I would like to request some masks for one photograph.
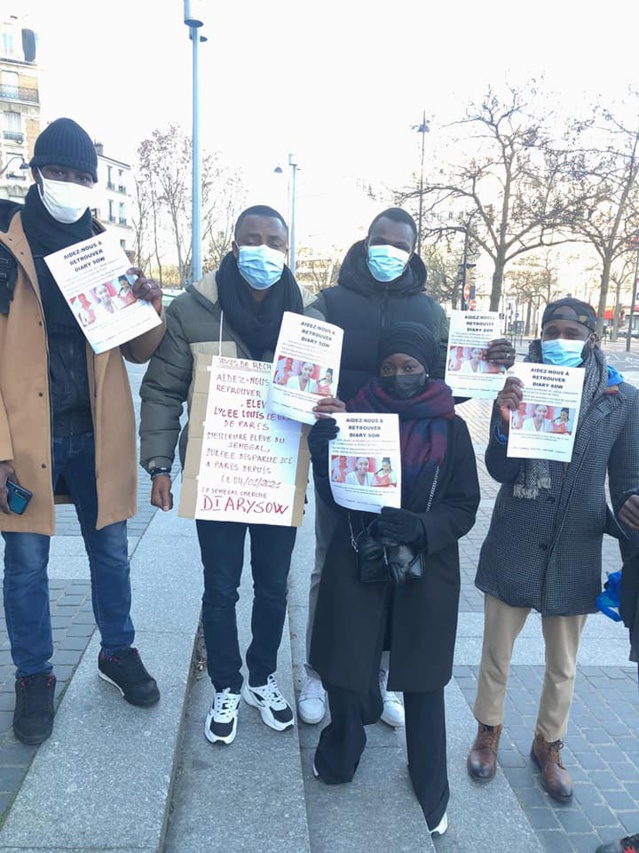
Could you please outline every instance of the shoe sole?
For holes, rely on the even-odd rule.
[[[237,724],[228,736],[217,736],[210,731],[208,720],[204,732],[205,737],[210,744],[220,743],[225,745],[229,745],[235,740],[237,733]]]
[[[315,725],[319,724],[323,720],[326,715],[326,708],[321,716],[316,716],[310,717],[302,712],[298,702],[298,716],[301,721],[307,725]]]
[[[268,709],[262,706],[243,685],[241,693],[243,700],[250,706],[255,708],[259,711],[264,723],[275,731],[283,731],[294,726],[294,719],[286,723],[282,723],[277,720],[269,713]]]
[[[400,721],[392,720],[389,716],[382,713],[380,719],[387,725],[393,728],[401,728],[405,727],[405,718]]]
[[[50,728],[44,734],[28,736],[21,733],[14,725],[13,728],[13,732],[18,741],[26,745],[33,746],[39,745],[45,741],[51,736],[53,728],[53,723]]]
[[[150,707],[158,702],[160,697],[154,698],[150,700],[139,701],[135,701],[125,695],[124,691],[117,683],[104,673],[98,669],[98,673],[99,677],[116,688],[127,702],[137,707]]]

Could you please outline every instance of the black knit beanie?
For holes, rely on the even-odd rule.
[[[387,327],[382,333],[379,348],[379,365],[383,362],[385,358],[393,354],[402,353],[413,357],[423,365],[427,373],[431,373],[437,366],[439,358],[439,349],[437,341],[431,332],[424,325],[412,322],[400,322]]]
[[[89,173],[96,183],[98,179],[97,172],[97,156],[94,144],[84,129],[70,118],[59,118],[47,126],[40,134],[36,140],[34,148],[34,155],[29,163],[30,167],[40,167],[50,165],[56,165],[65,166]]]

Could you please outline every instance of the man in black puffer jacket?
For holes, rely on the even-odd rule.
[[[377,372],[379,342],[384,329],[396,323],[410,321],[425,325],[439,343],[440,355],[438,367],[432,377],[444,378],[449,331],[448,320],[442,307],[426,293],[427,269],[416,253],[417,229],[414,219],[402,208],[389,208],[377,215],[371,223],[366,239],[355,243],[348,251],[341,267],[337,285],[322,291],[304,312],[309,316],[328,321],[344,329],[338,396],[345,401],[351,400]],[[315,568],[311,578],[307,635],[307,652],[310,639],[321,569],[337,517],[316,495],[316,541]],[[325,712],[325,694],[318,676],[307,663],[307,681],[299,698],[298,711],[303,721],[310,724],[320,722]],[[386,672],[383,666],[379,676],[385,708],[381,718],[390,725],[404,725],[403,708],[397,697],[385,690]],[[508,366],[514,364],[514,349],[504,338],[493,342],[487,352],[487,359]]]

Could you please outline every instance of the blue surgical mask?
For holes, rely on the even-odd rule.
[[[239,246],[238,267],[240,274],[251,287],[256,290],[264,290],[270,288],[281,278],[284,266],[285,254],[264,244],[257,246]]]
[[[582,365],[583,361],[583,352],[585,344],[584,340],[571,340],[558,338],[553,340],[545,341],[541,341],[542,357],[544,363],[558,366],[569,367],[578,367]]]
[[[377,281],[384,282],[390,282],[400,277],[403,273],[410,259],[410,254],[402,250],[390,245],[374,245],[368,247],[368,253],[367,262],[370,273]]]

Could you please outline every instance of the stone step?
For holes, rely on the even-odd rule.
[[[161,691],[161,702],[149,709],[136,708],[124,702],[116,689],[97,677],[98,636],[96,632],[59,706],[52,737],[41,746],[0,832],[0,851],[92,852],[143,853],[162,850],[170,800],[176,754],[180,748],[183,711],[188,691],[194,638],[199,616],[201,575],[199,551],[191,524],[174,518],[169,525],[158,513],[137,548],[132,561],[133,617],[137,629],[136,643],[150,672],[156,677]]]

